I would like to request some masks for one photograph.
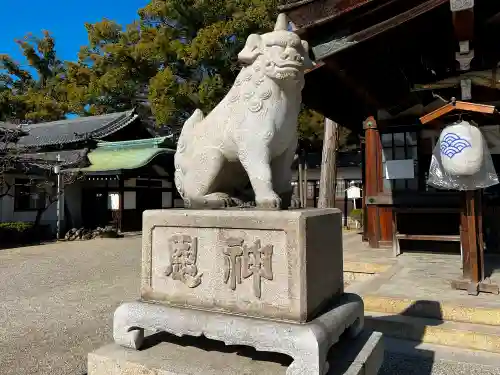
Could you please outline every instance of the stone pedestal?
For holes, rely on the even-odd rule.
[[[88,359],[88,375],[184,375],[188,374],[213,375],[285,375],[287,367],[290,361],[286,356],[278,354],[259,352],[243,347],[231,347],[214,341],[201,338],[184,337],[180,338],[170,337],[165,337],[158,343],[140,351],[128,349],[115,344],[105,346],[89,354]],[[359,336],[355,339],[345,341],[334,348],[328,360],[330,369],[326,375],[377,375],[383,360],[383,345],[380,333],[366,333]]]
[[[362,299],[355,294],[343,294],[343,267],[341,221],[341,212],[335,208],[282,211],[248,210],[168,210],[148,211],[144,215],[141,301],[122,304],[115,312],[113,335],[116,344],[134,350],[148,348],[147,341],[156,333],[167,333],[179,336],[205,337],[231,345],[242,345],[255,348],[260,352],[281,353],[291,359],[285,375],[325,375],[329,369],[328,355],[332,346],[347,347],[357,355],[373,358],[373,371],[365,371],[366,367],[359,358],[343,367],[347,374],[376,374],[381,362],[380,355],[382,351],[378,335],[365,337],[371,345],[360,344],[357,338],[363,328],[364,309]],[[114,367],[112,358],[104,365],[91,355],[89,359],[89,375],[115,375],[133,374],[135,370],[125,370],[123,366]],[[144,364],[151,374],[186,374],[186,369],[180,357],[175,371],[160,361],[151,368]],[[246,369],[238,373],[274,374],[278,372]],[[124,355],[123,349],[112,347],[110,357]],[[346,348],[337,350],[336,366],[347,361],[337,355]],[[169,370],[159,370],[164,364]],[[208,373],[200,370],[191,373]],[[140,363],[141,355],[135,355]]]
[[[302,324],[227,314],[217,312],[183,308],[140,302],[123,304],[115,311],[113,336],[116,344],[134,349],[141,349],[144,342],[144,332],[166,332],[179,336],[204,336],[211,339],[221,341],[228,345],[246,345],[261,351],[280,353],[290,356],[293,360],[287,371],[287,375],[325,374],[328,369],[327,357],[330,347],[338,342],[341,334],[346,333],[346,338],[354,338],[361,332],[363,325],[363,304],[360,296],[344,294],[336,305],[332,306],[317,318],[310,322]]]
[[[304,323],[314,318],[333,300],[343,294],[343,260],[341,211],[337,209],[310,209],[282,211],[248,210],[157,210],[144,212],[143,231],[142,299],[172,306],[192,307],[205,310],[224,312],[242,315]]]

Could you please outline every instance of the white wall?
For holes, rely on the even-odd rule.
[[[36,211],[14,211],[14,200],[15,186],[12,186],[9,192],[10,195],[0,199],[0,222],[14,222],[18,221],[23,222],[34,222],[36,218]],[[81,184],[77,182],[65,187],[65,201],[72,218],[76,227],[81,223]],[[53,202],[43,214],[41,220],[41,225],[49,225],[54,229],[56,228],[57,216],[57,203]],[[15,176],[7,176],[6,179],[9,184],[13,184],[14,182]],[[16,176],[19,178],[26,178],[26,176]]]

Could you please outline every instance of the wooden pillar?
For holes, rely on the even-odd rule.
[[[363,231],[362,232],[362,242],[368,242],[367,224],[366,203],[366,170],[365,143],[366,142],[362,141],[360,146],[362,155],[362,193],[362,205],[361,207],[363,211],[362,224]]]
[[[371,116],[364,121],[363,127],[365,134],[365,157],[364,161],[365,191],[366,197],[378,196],[383,186],[381,186],[382,153],[380,137],[375,118]],[[366,234],[371,248],[380,248],[380,226],[378,208],[376,204],[370,204],[365,204],[366,228]]]
[[[480,292],[499,294],[500,290],[497,285],[486,279],[484,259],[484,246],[482,226],[482,190],[476,190],[474,191],[467,191],[463,193],[463,204],[461,216],[461,243],[463,254],[463,280],[452,280],[452,287],[456,289],[466,290],[470,295],[476,295]]]
[[[325,128],[323,144],[321,170],[318,207],[321,208],[335,208],[336,188],[336,161],[338,142],[337,143],[338,135],[338,125],[333,121],[325,117]]]
[[[464,278],[469,279],[474,282],[479,282],[481,279],[478,261],[478,249],[479,245],[476,236],[477,229],[476,210],[477,209],[475,200],[476,196],[475,191],[467,191],[463,193],[463,203],[461,215],[461,242],[463,254],[463,274]]]

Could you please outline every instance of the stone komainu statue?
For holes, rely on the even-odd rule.
[[[304,71],[313,64],[308,55],[308,44],[296,34],[287,30],[287,18],[282,14],[278,18],[274,31],[261,35],[253,34],[248,37],[244,48],[237,57],[244,65],[227,95],[205,118],[199,109],[185,122],[178,143],[175,159],[175,184],[187,207],[204,207],[211,208],[245,204],[251,201],[264,208],[289,208],[292,191],[291,182],[292,174],[291,167],[297,146],[297,122],[301,104],[301,92],[304,85]],[[248,194],[249,182],[252,188]]]

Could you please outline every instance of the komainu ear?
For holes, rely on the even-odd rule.
[[[255,34],[251,34],[247,39],[245,46],[242,51],[238,55],[238,59],[245,64],[252,64],[255,60],[262,52],[262,39],[260,35]]]
[[[304,50],[304,68],[307,69],[312,69],[314,66],[315,65],[313,61],[310,59],[309,54],[309,45],[307,41],[303,40],[301,40],[301,43]]]

